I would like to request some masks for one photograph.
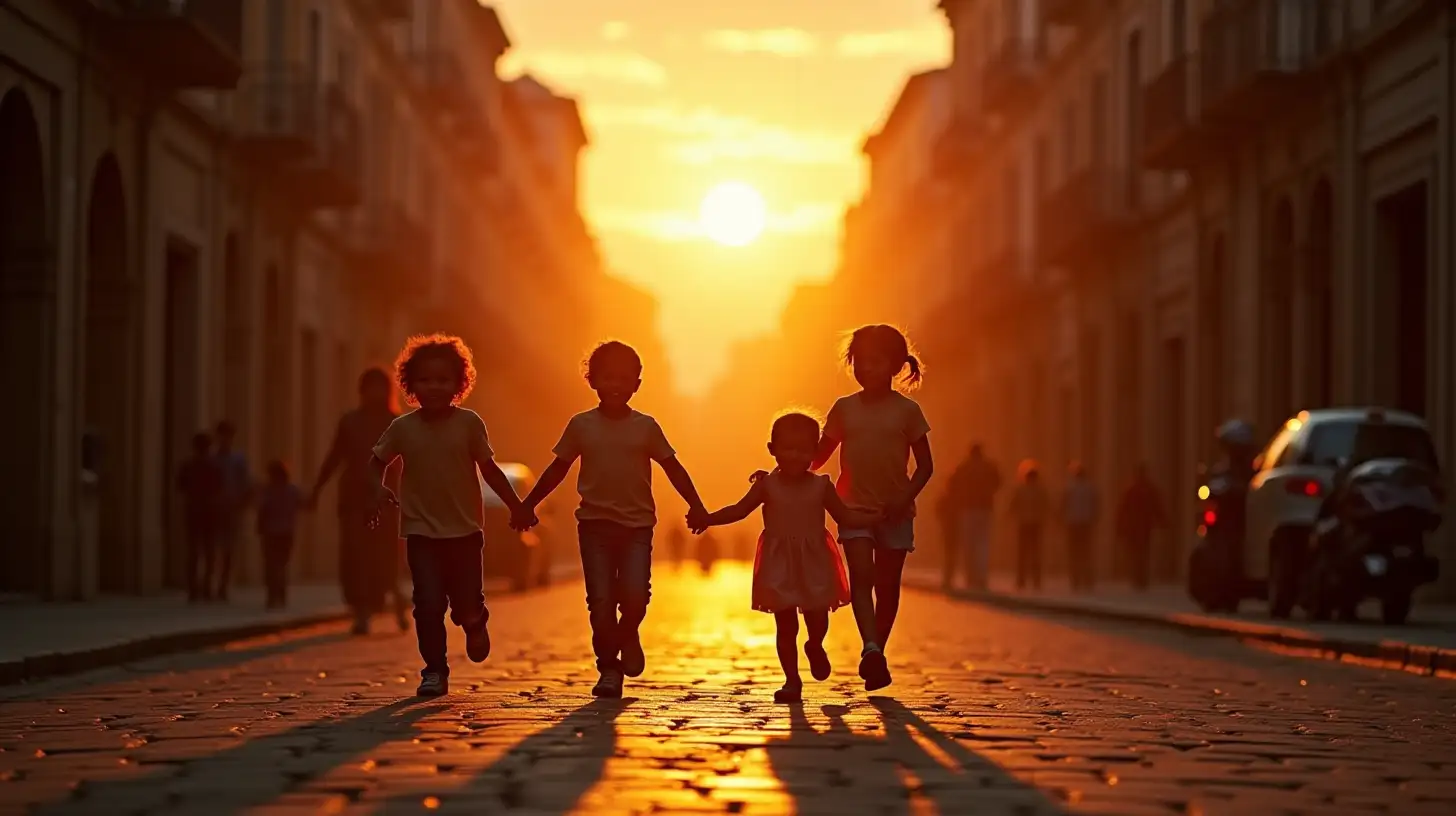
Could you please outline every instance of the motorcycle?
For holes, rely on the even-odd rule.
[[[1439,527],[1442,521],[1440,486],[1437,476],[1426,466],[1404,459],[1374,459],[1354,466],[1337,478],[1335,488],[1322,506],[1310,538],[1312,552],[1303,605],[1315,620],[1354,620],[1360,603],[1370,597],[1380,600],[1382,622],[1392,625],[1404,624],[1409,615],[1413,593],[1418,586],[1438,580],[1439,560],[1425,552],[1425,537]]]
[[[1226,471],[1220,470],[1208,474],[1204,484],[1199,488],[1196,524],[1197,540],[1191,553],[1188,574],[1188,591],[1191,598],[1206,612],[1237,612],[1240,603],[1247,594],[1242,563],[1244,530],[1242,506],[1248,486]]]

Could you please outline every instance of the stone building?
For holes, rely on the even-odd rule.
[[[172,477],[193,433],[231,418],[256,469],[273,457],[289,461],[299,481],[310,482],[363,366],[389,363],[406,334],[440,328],[465,330],[476,347],[491,426],[529,430],[543,404],[556,411],[596,317],[590,295],[599,285],[601,264],[574,202],[576,154],[587,143],[574,107],[538,85],[521,94],[498,78],[494,65],[511,44],[494,10],[470,0],[213,0],[209,2],[16,0],[0,9],[0,350],[15,394],[0,407],[0,420],[13,432],[0,508],[9,530],[0,541],[0,592],[78,599],[100,592],[140,593],[180,584],[182,559]],[[294,563],[303,578],[328,578],[337,559],[330,512],[310,518]],[[496,405],[494,383],[525,370],[532,394]],[[247,547],[243,572],[255,573],[253,548]]]

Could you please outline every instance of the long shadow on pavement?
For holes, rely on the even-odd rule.
[[[69,801],[51,801],[31,812],[46,814],[119,814],[177,810],[201,813],[230,813],[270,803],[340,766],[387,743],[410,737],[418,720],[447,709],[446,704],[420,704],[414,698],[372,709],[360,715],[317,721],[285,731],[242,741],[235,747],[191,757],[181,744],[178,754],[168,754],[165,747],[172,742],[185,744],[188,740],[160,740],[149,746],[159,750],[149,762],[146,752],[136,751],[143,775],[124,779],[84,783],[75,788]],[[350,799],[364,793],[363,785],[357,789],[337,792]],[[149,764],[158,770],[148,773]]]
[[[616,721],[635,698],[593,700],[568,713],[561,721],[529,736],[507,750],[499,759],[477,772],[465,786],[435,792],[414,790],[385,801],[381,813],[392,814],[435,812],[488,813],[517,810],[537,815],[571,813],[581,799],[601,778],[607,762],[615,754],[617,739]],[[426,793],[432,797],[431,808],[423,805]]]
[[[802,705],[790,706],[791,734],[766,744],[770,764],[794,801],[798,814],[874,814],[881,816],[930,812],[945,814],[976,813],[1012,813],[1021,816],[1060,814],[1066,812],[1040,792],[1020,782],[989,761],[978,757],[899,704],[882,700],[875,703],[885,736],[853,731],[847,718],[854,710],[845,706],[827,705],[820,708],[829,725],[827,732],[815,730]],[[912,728],[947,758],[938,760],[911,732]]]

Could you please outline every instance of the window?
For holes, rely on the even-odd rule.
[[[319,12],[315,8],[307,13],[307,50],[306,55],[309,78],[314,87],[321,85],[322,78],[323,45],[322,22]]]
[[[1378,458],[1395,458],[1412,460],[1439,471],[1438,459],[1429,433],[1423,427],[1379,422],[1328,422],[1312,426],[1310,433],[1307,462],[1327,466],[1338,464],[1341,459],[1348,459],[1353,465]]]
[[[1106,73],[1098,73],[1094,78],[1090,109],[1092,161],[1095,166],[1107,160],[1107,140],[1108,79]]]
[[[285,62],[287,26],[285,0],[269,0],[266,10],[266,44],[269,66],[279,66]]]
[[[1187,13],[1186,0],[1171,0],[1169,12],[1169,34],[1170,56],[1173,61],[1185,57],[1187,50]]]
[[[1126,48],[1126,83],[1126,139],[1129,163],[1136,161],[1140,151],[1142,108],[1142,40],[1140,31],[1134,31],[1129,35]]]

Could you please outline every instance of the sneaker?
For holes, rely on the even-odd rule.
[[[875,691],[891,685],[892,679],[884,653],[877,647],[867,647],[862,655],[859,667],[859,675],[865,682],[865,691]]]
[[[829,678],[832,672],[831,664],[823,644],[807,640],[804,647],[805,654],[808,661],[812,677],[817,681],[823,681]]]
[[[773,698],[775,703],[798,703],[802,702],[802,684],[786,684],[774,692]]]
[[[621,698],[623,693],[623,676],[621,672],[613,669],[602,670],[599,679],[592,689],[592,696],[600,698]]]
[[[467,655],[472,662],[481,663],[487,659],[491,650],[491,643],[488,630],[487,620],[482,618],[477,625],[466,630],[466,649]]]
[[[447,676],[439,672],[427,671],[422,674],[422,679],[417,689],[417,696],[424,697],[435,697],[442,696],[448,693],[448,681]]]
[[[645,671],[645,654],[638,631],[634,629],[624,634],[620,654],[622,672],[629,677],[638,677]]]

